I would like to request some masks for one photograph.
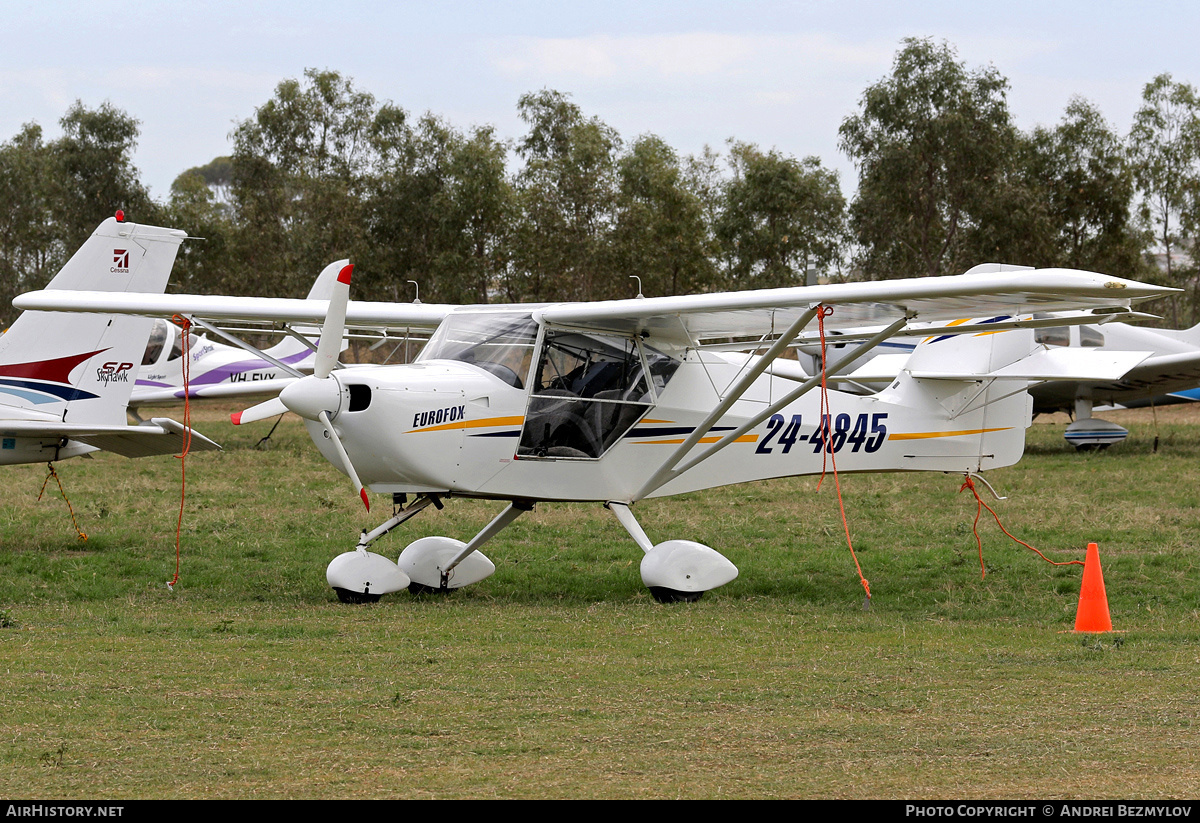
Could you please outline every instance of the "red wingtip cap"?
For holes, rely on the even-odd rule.
[[[124,222],[125,216],[123,210],[117,210],[115,214],[115,218],[117,222]]]
[[[370,508],[368,497],[365,488],[360,490],[360,495],[368,512],[369,512]]]
[[[354,268],[353,264],[349,264],[340,271],[337,279],[339,283],[349,284],[351,280],[351,276]]]

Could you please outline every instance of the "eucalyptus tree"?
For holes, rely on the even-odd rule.
[[[194,293],[229,294],[242,292],[245,286],[241,272],[229,265],[237,230],[233,213],[228,203],[222,201],[219,191],[199,169],[189,169],[178,176],[173,182],[165,210],[164,224],[185,229],[193,239],[179,246],[169,286],[176,291]]]
[[[845,231],[845,203],[836,172],[824,168],[818,158],[795,159],[773,150],[765,152],[751,144],[732,142],[729,161],[733,174],[724,187],[724,203],[714,229],[728,265],[723,273],[727,288],[765,288],[804,284],[808,268],[824,271],[839,264]]]
[[[139,124],[136,119],[107,103],[91,110],[77,100],[60,120],[63,135],[47,145],[52,168],[48,188],[56,237],[70,250],[82,245],[101,221],[123,209],[131,220],[143,223],[158,223],[162,217],[159,209],[140,180],[131,158],[139,135]]]
[[[56,235],[52,219],[49,192],[51,186],[48,150],[42,139],[42,128],[34,123],[28,123],[12,139],[0,145],[0,320],[7,324],[18,314],[11,306],[11,300],[20,292],[42,287],[65,260],[65,245]]]
[[[17,314],[11,307],[11,298],[22,291],[42,287],[59,269],[71,253],[83,243],[99,223],[121,209],[138,222],[153,223],[161,219],[160,209],[140,182],[131,158],[139,132],[138,121],[107,103],[91,110],[77,100],[59,121],[63,135],[46,143],[41,126],[29,122],[9,141],[0,145],[0,243],[0,320],[9,321]]]
[[[363,247],[365,179],[373,164],[371,132],[376,113],[375,97],[354,87],[353,82],[334,71],[305,70],[303,82],[290,78],[279,83],[272,98],[233,130],[232,196],[239,222],[237,250],[244,287],[264,294],[302,296],[318,272],[333,259],[358,256]]]
[[[1054,128],[1036,127],[1029,138],[1026,165],[1028,178],[1037,185],[1049,225],[1051,252],[1047,257],[1032,262],[1037,265],[1058,266],[1103,272],[1130,278],[1140,276],[1142,238],[1136,227],[1132,210],[1134,178],[1125,144],[1094,105],[1079,96],[1070,100],[1061,121]]]
[[[1135,114],[1128,144],[1133,156],[1136,186],[1141,198],[1141,214],[1154,236],[1162,255],[1165,285],[1187,285],[1184,281],[1194,273],[1194,264],[1180,267],[1176,260],[1181,247],[1189,236],[1194,234],[1200,219],[1197,203],[1200,192],[1200,98],[1192,85],[1174,81],[1169,73],[1159,75],[1144,87],[1142,105]],[[1176,325],[1182,320],[1179,309],[1175,308],[1170,319]]]
[[[488,302],[507,268],[507,238],[513,205],[506,167],[508,148],[488,127],[477,127],[467,134],[428,113],[414,125],[404,110],[386,105],[377,115],[373,133],[378,165],[371,181],[368,202],[368,280],[382,296],[392,299],[421,297],[446,302]]]
[[[891,75],[868,87],[863,94],[860,113],[847,118],[840,127],[840,146],[857,165],[859,190],[850,208],[850,226],[860,250],[858,263],[870,279],[957,273],[978,262],[971,234],[1013,160],[1017,134],[1006,103],[1007,82],[993,67],[969,70],[948,44],[909,38],[897,54]]]
[[[514,234],[512,266],[504,285],[507,300],[591,299],[614,293],[625,275],[611,270],[607,245],[614,224],[617,183],[617,157],[622,143],[616,131],[596,118],[586,118],[579,107],[564,94],[549,89],[521,96],[517,112],[530,130],[515,146],[522,165],[515,175],[516,200],[519,213]]]
[[[634,285],[628,278],[636,274],[646,295],[672,295],[706,290],[713,284],[715,268],[709,256],[709,232],[701,199],[689,186],[677,153],[658,136],[646,135],[635,140],[617,162],[618,185],[614,223],[609,246],[611,258],[609,270],[627,278],[627,284],[615,282],[609,298],[631,294]]]

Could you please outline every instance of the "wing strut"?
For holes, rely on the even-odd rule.
[[[510,523],[522,514],[533,509],[535,503],[525,500],[514,500],[469,542],[441,569],[442,588],[446,588],[453,569],[481,546],[502,530]]]
[[[805,313],[793,325],[743,378],[717,407],[631,499],[636,502],[737,440],[770,416],[820,384],[821,376],[816,375],[759,413],[734,431],[727,434],[710,448],[678,468],[679,463],[720,418],[744,393],[755,378],[773,362],[816,312],[815,308]],[[905,315],[850,352],[829,369],[828,373],[836,374],[892,336],[909,321]]]
[[[225,341],[269,362],[295,377],[304,377],[303,373],[256,348],[234,336],[230,335],[213,325],[197,317],[188,317],[190,321],[201,326],[211,333]]]
[[[821,306],[813,305],[797,318],[760,359],[738,381],[705,419],[633,497],[632,501],[637,501],[675,476],[674,468],[700,440],[741,397],[744,393],[775,359],[779,357],[815,316]]]

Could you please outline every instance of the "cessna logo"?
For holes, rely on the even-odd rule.
[[[113,256],[113,265],[110,270],[112,273],[128,273],[129,269],[129,251],[126,249],[114,249]]]
[[[106,386],[111,382],[128,382],[129,378],[129,374],[133,367],[133,363],[119,363],[115,361],[111,361],[102,365],[97,371],[97,378],[100,383]]]

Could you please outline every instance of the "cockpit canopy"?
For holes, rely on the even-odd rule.
[[[509,312],[451,314],[441,323],[415,361],[450,360],[471,364],[489,371],[516,388],[523,389],[525,379],[528,374],[539,327],[530,314]]]
[[[529,397],[517,452],[520,457],[597,459],[620,439],[651,407],[678,367],[680,362],[650,347],[637,336],[548,327],[536,352],[539,326],[530,313],[491,311],[451,314],[435,332],[416,361],[453,360],[483,368],[517,389],[528,389]]]
[[[158,362],[167,343],[168,337],[172,340],[170,352],[167,358],[167,362],[173,361],[182,356],[182,338],[175,326],[168,324],[164,319],[155,319],[141,365],[146,366],[151,366]]]

